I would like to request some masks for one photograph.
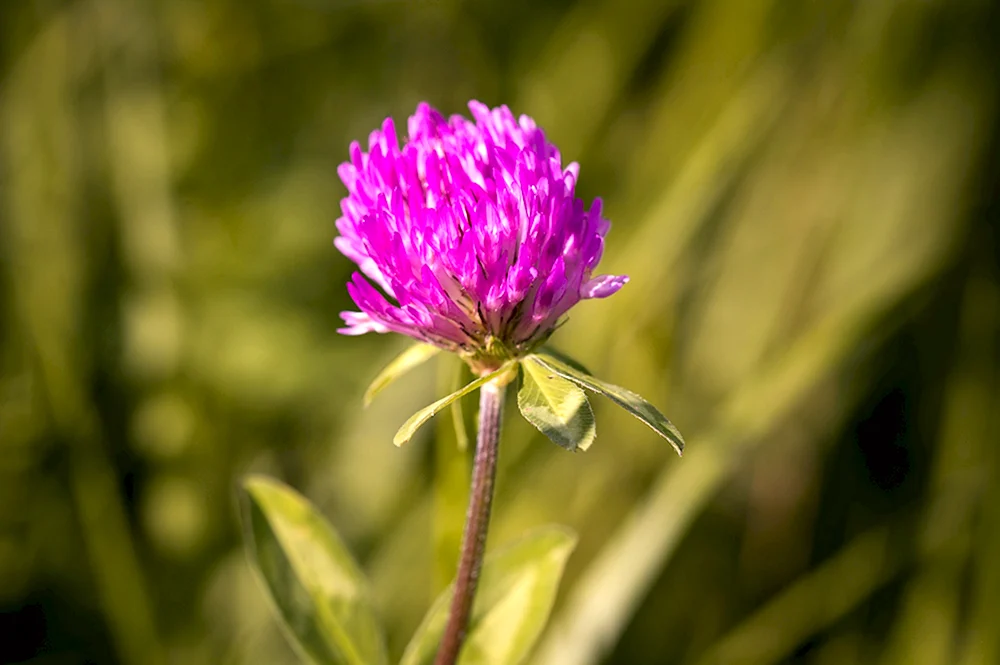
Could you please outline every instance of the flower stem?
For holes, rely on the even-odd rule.
[[[496,472],[505,387],[494,380],[482,386],[480,390],[480,410],[476,452],[472,474],[472,484],[455,585],[448,621],[435,661],[435,665],[454,665],[464,641],[482,564],[492,503],[494,482]]]

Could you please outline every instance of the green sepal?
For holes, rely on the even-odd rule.
[[[585,393],[577,384],[563,378],[544,366],[534,357],[529,356],[521,362],[522,384],[518,394],[518,405],[521,415],[556,444],[570,451],[587,450],[596,438],[596,426],[593,412]]]
[[[684,438],[674,425],[657,409],[642,397],[624,388],[603,381],[547,353],[540,353],[527,357],[537,360],[541,366],[585,389],[598,393],[610,399],[644,423],[655,432],[670,442],[679,455],[683,454]]]

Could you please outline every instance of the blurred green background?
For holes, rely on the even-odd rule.
[[[368,573],[396,655],[453,567],[464,504],[464,466],[446,417],[401,451],[390,444],[395,427],[450,386],[452,366],[436,362],[401,380],[363,411],[359,393],[406,341],[392,336],[338,337],[351,265],[331,246],[342,188],[334,168],[388,114],[401,124],[421,99],[457,113],[471,97],[533,115],[569,160],[582,162],[580,195],[604,197],[613,228],[602,270],[633,276],[620,295],[578,306],[553,342],[609,380],[636,390],[664,409],[689,440],[684,459],[621,411],[597,402],[598,442],[587,454],[566,454],[509,412],[490,548],[540,523],[566,523],[581,532],[551,623],[531,662],[541,665],[766,664],[990,665],[1000,663],[1000,324],[998,272],[1000,25],[994,3],[972,0],[622,0],[467,2],[452,0],[30,0],[2,3],[0,22],[0,663],[277,664],[294,662],[241,552],[236,489],[249,470],[279,476],[310,496],[340,529]]]

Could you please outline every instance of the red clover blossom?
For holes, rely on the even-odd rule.
[[[391,117],[370,135],[367,153],[356,141],[350,145],[350,160],[337,169],[349,193],[341,202],[343,215],[337,222],[336,247],[359,266],[347,288],[361,312],[342,312],[346,334],[397,332],[461,355],[480,373],[490,372],[508,360],[525,356],[549,337],[563,316],[578,300],[611,296],[628,281],[628,276],[594,275],[610,225],[602,216],[600,198],[588,208],[574,193],[580,167],[575,162],[563,167],[560,154],[528,115],[516,119],[506,106],[491,109],[475,100],[469,104],[474,123],[457,114],[447,118],[424,102],[408,120],[408,140],[400,147]]]

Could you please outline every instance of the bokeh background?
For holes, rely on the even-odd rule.
[[[540,665],[766,664],[993,665],[1000,662],[1000,449],[998,240],[1000,32],[997,9],[986,0],[581,0],[484,2],[467,0],[25,0],[0,6],[0,660],[43,665],[283,664],[295,662],[241,553],[237,497],[240,478],[252,470],[283,478],[323,507],[366,569],[395,655],[451,572],[461,525],[466,464],[446,417],[401,451],[390,444],[396,426],[451,385],[453,366],[435,362],[396,383],[365,411],[359,395],[380,366],[406,345],[394,336],[338,337],[351,266],[331,245],[342,188],[334,168],[388,114],[401,123],[421,99],[457,113],[471,97],[533,115],[568,159],[582,162],[580,195],[603,197],[613,225],[603,269],[633,276],[620,295],[578,306],[553,341],[601,376],[642,393],[663,408],[689,439],[683,460],[640,424],[606,403],[597,403],[598,441],[587,454],[567,454],[508,413],[491,548],[543,522],[571,525],[581,533],[549,628],[531,661]]]

